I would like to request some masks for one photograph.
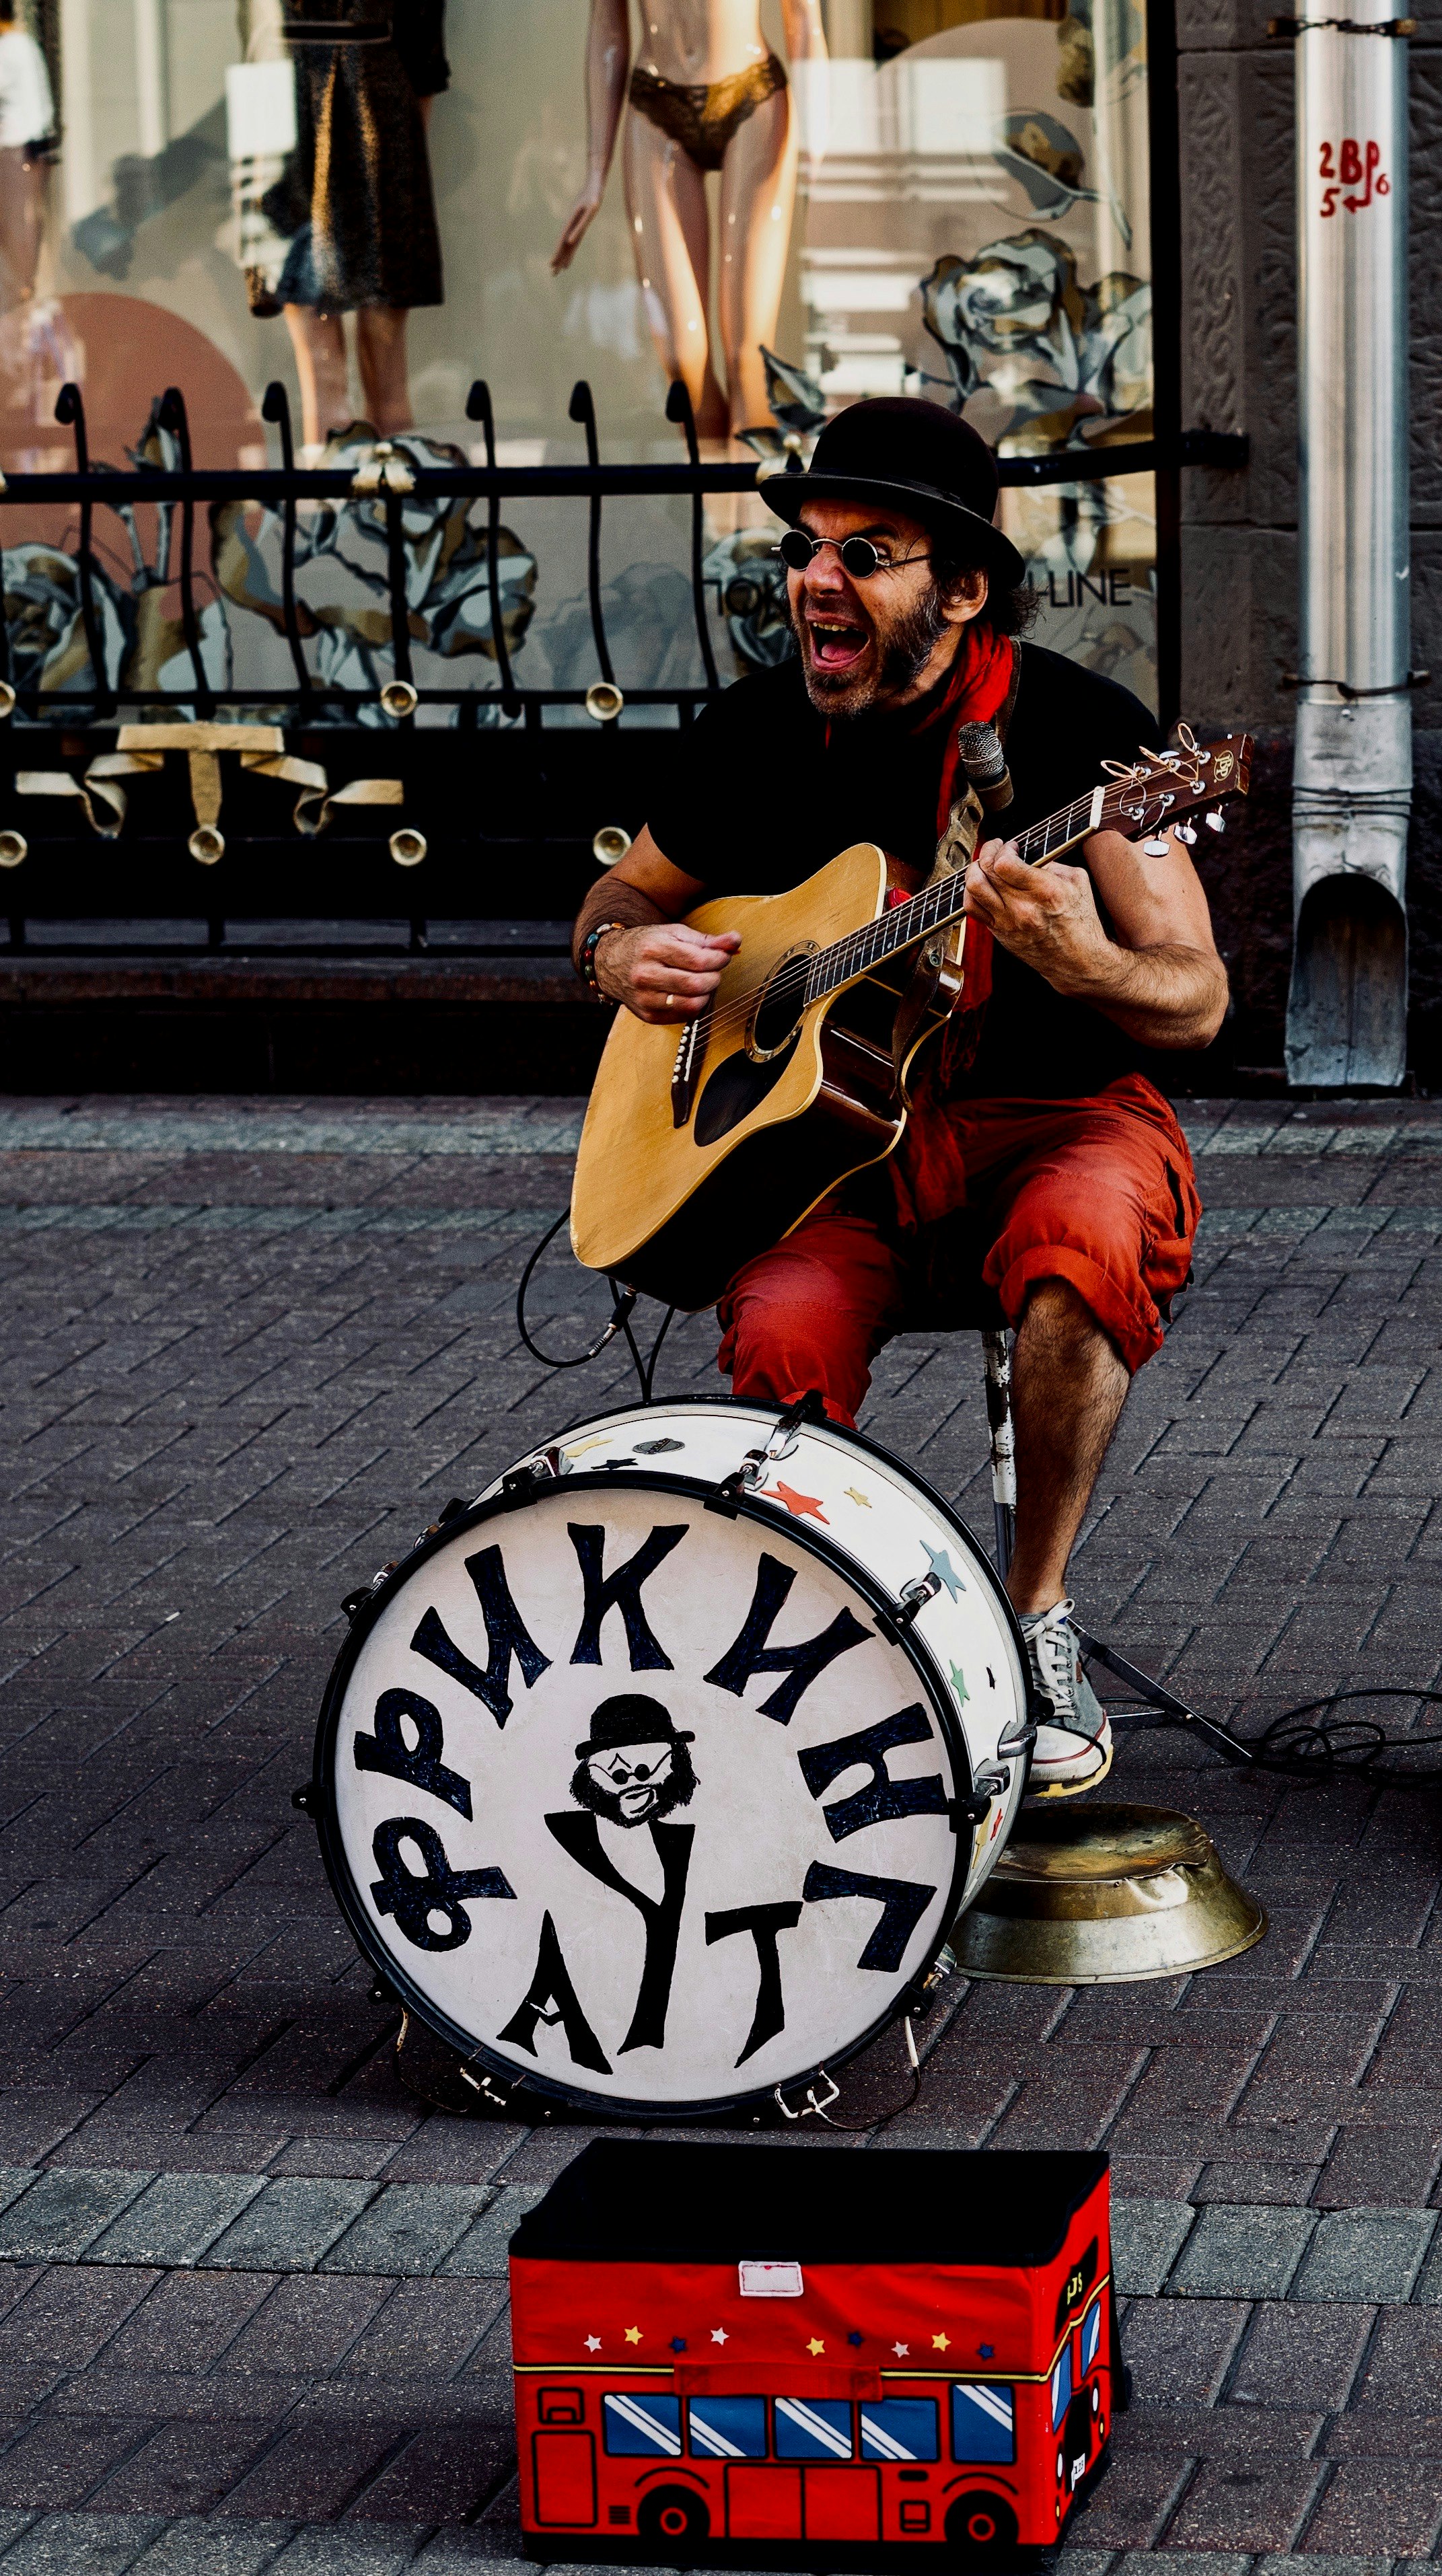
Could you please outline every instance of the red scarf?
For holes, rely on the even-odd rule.
[[[965,1170],[952,1131],[941,1111],[954,1076],[974,1059],[992,986],[993,938],[988,927],[970,918],[964,924],[962,994],[937,1046],[927,1052],[919,1080],[913,1085],[913,1109],[899,1148],[889,1161],[899,1223],[906,1232],[935,1221],[966,1202]],[[918,742],[942,724],[946,729],[937,804],[938,839],[949,822],[959,763],[958,729],[964,722],[992,723],[1005,706],[1013,685],[1016,652],[1011,640],[974,621],[966,626],[946,691],[911,733]],[[910,899],[898,889],[888,900],[897,903]]]

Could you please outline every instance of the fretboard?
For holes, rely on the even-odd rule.
[[[819,953],[812,961],[806,978],[806,1003],[811,1003],[958,918],[964,907],[965,873],[960,870],[883,914],[878,920]],[[1122,818],[1122,798],[1137,793],[1129,780],[1109,784],[1099,798],[1095,789],[1016,836],[1017,853],[1027,864],[1038,865],[1061,854],[1098,829],[1113,828]]]

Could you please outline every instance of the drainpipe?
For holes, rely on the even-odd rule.
[[[1412,781],[1407,413],[1407,56],[1386,0],[1343,0],[1348,18],[1322,16],[1338,0],[1301,0],[1318,14],[1297,19],[1296,76],[1299,269],[1299,439],[1300,681],[1293,792],[1294,950],[1286,1029],[1287,1072],[1292,1085],[1396,1088],[1406,1071],[1407,932],[1404,885]]]

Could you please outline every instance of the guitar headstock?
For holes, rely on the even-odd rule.
[[[1249,792],[1253,737],[1247,733],[1230,735],[1200,747],[1186,725],[1178,725],[1178,746],[1163,753],[1145,752],[1131,769],[1104,762],[1115,783],[1106,793],[1104,819],[1134,840],[1181,825],[1180,838],[1195,841],[1195,828],[1186,818],[1201,812],[1212,829],[1225,828],[1219,806],[1227,798]]]

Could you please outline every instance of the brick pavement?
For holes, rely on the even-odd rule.
[[[534,1438],[624,1389],[619,1362],[559,1380],[520,1353],[510,1312],[516,1274],[545,1211],[564,1203],[574,1103],[0,1103],[0,1253],[8,1294],[0,1640],[6,1853],[0,1931],[8,2044],[0,2084],[0,2567],[67,2570],[456,2569],[515,2557],[503,2278],[507,2227],[586,2133],[448,2120],[410,2096],[288,1791],[302,1775],[344,1593],[453,1491],[470,1492]],[[1123,1744],[1116,1787],[1197,1813],[1273,1916],[1266,1944],[1204,1978],[1088,1992],[973,1986],[932,2036],[921,2100],[887,2135],[900,2143],[1106,2145],[1121,2198],[1119,2257],[1139,2400],[1068,2558],[1069,2576],[1125,2576],[1143,2560],[1198,2576],[1318,2576],[1434,2557],[1442,2524],[1442,2087],[1432,2054],[1442,2016],[1436,1797],[1229,1774],[1190,1738],[1152,1734]],[[1208,1214],[1195,1283],[1165,1351],[1138,1382],[1077,1568],[1088,1621],[1247,1729],[1295,1699],[1367,1678],[1438,1686],[1436,1440],[1442,1397],[1442,1116],[1427,1103],[1335,1110],[1193,1104]],[[867,1424],[989,1525],[975,1345],[917,1335],[884,1355]],[[540,1309],[562,1346],[582,1334],[585,1300],[561,1266],[544,1272]],[[666,1385],[713,1385],[710,1335],[691,1323],[667,1346]],[[854,2108],[892,2096],[895,2039],[846,2080]]]

